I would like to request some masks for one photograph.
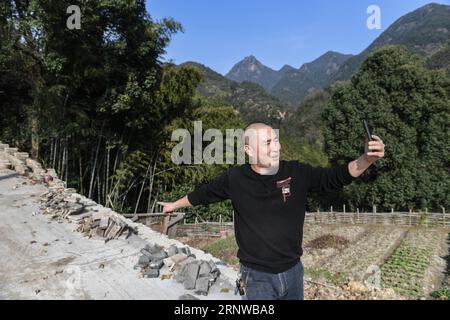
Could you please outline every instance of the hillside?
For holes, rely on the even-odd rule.
[[[272,124],[277,125],[284,115],[287,110],[287,106],[277,99],[266,92],[264,88],[255,83],[247,82],[240,83],[230,80],[211,69],[201,64],[194,62],[187,62],[182,64],[192,66],[198,69],[203,74],[204,78],[202,82],[197,89],[197,93],[200,98],[208,100],[216,104],[225,104],[233,106],[242,116],[244,120],[248,122],[259,121],[265,121]]]
[[[331,80],[332,82],[338,80],[348,80],[357,70],[367,56],[377,48],[389,44],[397,44],[406,46],[409,50],[426,56],[430,56],[443,48],[450,37],[450,6],[431,3],[403,16],[396,21],[384,32],[367,48],[359,54],[349,59],[340,69]]]
[[[281,100],[296,105],[301,101],[309,94],[328,85],[331,79],[339,69],[352,55],[329,51],[312,62],[306,63],[299,68],[287,71],[278,82],[278,83],[274,85],[270,91],[271,94],[279,98]]]

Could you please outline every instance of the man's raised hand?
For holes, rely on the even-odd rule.
[[[366,159],[369,163],[373,163],[375,161],[384,157],[385,151],[385,146],[381,138],[375,135],[371,135],[374,140],[368,141],[365,146],[365,155]]]

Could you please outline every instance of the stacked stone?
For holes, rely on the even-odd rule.
[[[0,165],[0,169],[8,169],[12,166],[18,174],[24,175],[29,171],[25,163],[25,159],[28,158],[28,153],[18,152],[18,148],[10,148],[8,144],[4,144],[0,143],[0,158],[3,160]]]
[[[7,157],[7,156],[4,150],[5,148],[9,148],[9,146],[8,144],[4,144],[0,142],[0,170],[9,169],[11,168],[11,163]]]
[[[105,243],[113,239],[117,239],[121,236],[124,235],[126,239],[133,234],[135,234],[138,232],[133,228],[128,225],[122,220],[117,217],[109,215],[105,213],[95,213],[88,216],[79,221],[79,226],[76,230],[82,233],[87,237],[90,238],[94,237],[104,239]]]
[[[42,181],[46,172],[47,171],[43,169],[40,163],[35,160],[28,158],[26,158],[25,161],[26,166],[30,168],[32,173],[31,176],[34,179],[40,181]]]
[[[156,245],[146,245],[141,251],[141,255],[135,268],[141,269],[141,273],[144,277],[153,278],[159,277],[160,271],[164,266],[169,271],[175,273],[175,278],[177,282],[182,283],[185,289],[190,290],[196,290],[195,294],[208,295],[210,287],[212,286],[220,275],[220,271],[212,260],[211,261],[197,260],[188,247],[179,248],[174,245],[170,246],[167,252],[160,246]]]
[[[77,215],[83,212],[86,206],[85,204],[81,202],[81,197],[72,197],[72,193],[76,191],[73,189],[66,189],[59,186],[51,188],[47,192],[43,193],[40,198],[40,211],[44,214],[49,214],[53,218],[66,218],[71,215]]]
[[[212,260],[208,261],[192,259],[190,261],[186,261],[180,272],[177,273],[176,278],[177,282],[183,283],[185,289],[196,289],[195,294],[208,295],[209,289],[215,282],[220,275],[220,271]]]
[[[140,268],[143,276],[147,278],[155,278],[159,277],[160,270],[164,265],[163,260],[168,257],[168,253],[166,253],[162,247],[155,244],[156,245],[147,245],[140,251],[142,254],[139,258],[138,262],[135,268]]]
[[[35,160],[29,158],[29,154],[25,152],[19,152],[18,148],[11,148],[8,144],[4,144],[0,142],[0,169],[14,169],[17,173],[21,175],[25,175],[29,174],[32,179],[42,182],[44,177],[46,174],[51,176],[53,181],[55,180],[54,184],[64,185],[64,182],[58,179],[56,173],[53,169],[49,169],[45,170],[40,163]]]

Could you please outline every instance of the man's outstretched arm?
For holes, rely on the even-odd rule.
[[[169,213],[182,208],[191,206],[204,205],[221,201],[229,199],[228,184],[228,171],[226,171],[210,182],[206,184],[199,186],[193,191],[188,194],[182,198],[174,202],[159,202],[157,203],[163,206],[163,213]]]
[[[191,206],[191,204],[188,199],[187,195],[182,198],[174,202],[156,202],[159,204],[163,206],[163,213],[167,214],[183,208]]]

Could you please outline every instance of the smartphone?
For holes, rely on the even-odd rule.
[[[363,123],[364,129],[365,129],[368,140],[368,141],[372,141],[373,140],[371,132],[368,124],[366,120],[364,118]]]

